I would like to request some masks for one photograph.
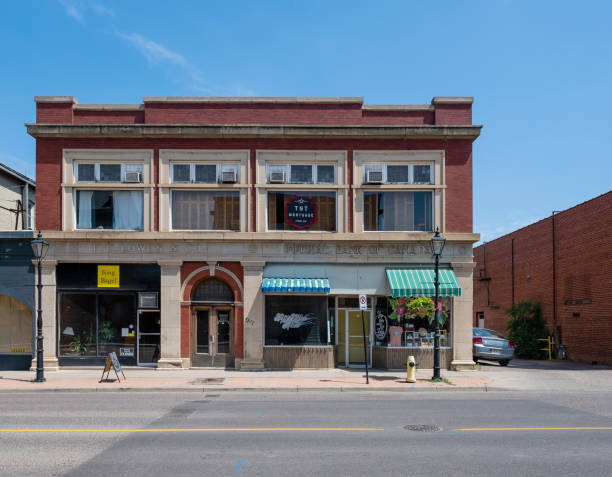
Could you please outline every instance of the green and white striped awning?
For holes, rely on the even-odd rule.
[[[403,269],[387,269],[386,273],[392,297],[415,297],[426,296],[431,297],[435,296],[435,272],[433,269],[401,268]],[[461,289],[453,271],[449,269],[439,269],[439,297],[461,296]]]
[[[267,293],[330,293],[330,286],[328,278],[263,278],[262,283],[262,292]]]

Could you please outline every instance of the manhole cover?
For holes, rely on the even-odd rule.
[[[405,428],[404,429],[412,431],[421,432],[434,432],[442,430],[440,429],[442,428],[436,426],[430,425],[407,425],[403,427]]]

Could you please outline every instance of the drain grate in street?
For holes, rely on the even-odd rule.
[[[437,426],[429,425],[405,425],[404,429],[417,432],[436,432],[441,430],[441,428]]]
[[[221,396],[218,394],[207,394],[203,397],[210,398],[216,398]],[[204,401],[207,402],[209,401]]]

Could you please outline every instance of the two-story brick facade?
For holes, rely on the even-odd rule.
[[[441,260],[444,272],[442,366],[462,369],[473,366],[471,351],[473,244],[479,238],[472,230],[472,143],[481,131],[471,120],[472,98],[435,98],[430,105],[368,106],[359,98],[145,98],[141,105],[80,105],[71,97],[37,97],[37,123],[27,125],[28,133],[36,138],[38,226],[51,246],[43,268],[45,367],[97,363],[114,350],[124,363],[168,367],[235,366],[243,369],[272,368],[320,368],[365,364],[358,294],[367,294],[368,361],[376,367],[400,368],[410,353],[425,367],[432,362],[432,328],[427,319],[404,316],[403,298],[431,294],[432,260],[429,243],[436,226],[447,240]]]

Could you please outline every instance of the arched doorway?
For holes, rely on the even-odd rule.
[[[234,361],[234,294],[230,286],[224,281],[211,277],[201,282],[193,288],[191,296],[192,310],[192,348],[191,352],[192,358],[192,366],[208,366],[221,367],[232,366]]]
[[[32,354],[32,310],[26,305],[20,301],[12,297],[5,295],[0,295],[0,370],[14,370],[27,369],[31,366]]]

